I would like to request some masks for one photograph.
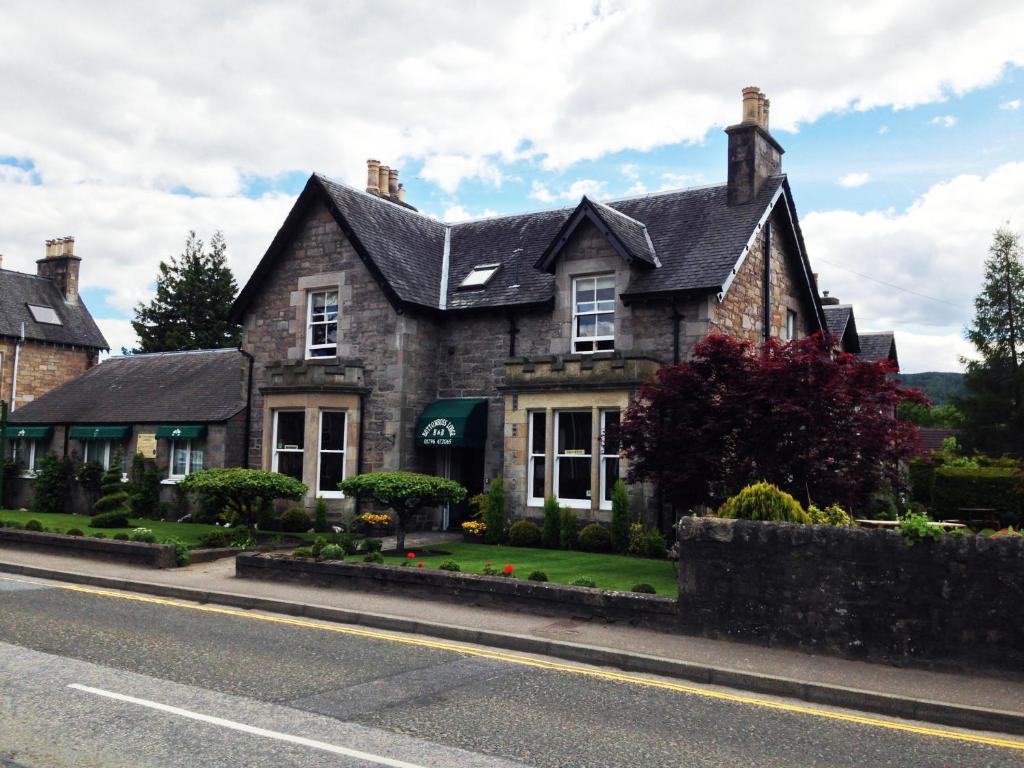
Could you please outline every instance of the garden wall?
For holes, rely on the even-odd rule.
[[[334,561],[321,561],[284,555],[244,554],[236,558],[236,577],[294,581],[329,587],[339,587],[353,590],[397,593],[406,596],[455,602],[464,605],[478,605],[522,610],[540,614],[589,620],[593,619],[673,630],[676,625],[676,607],[674,599],[653,595],[610,591],[473,574],[387,565]]]
[[[5,547],[26,548],[56,554],[70,555],[159,568],[172,568],[177,566],[175,547],[169,545],[91,538],[52,533],[3,528],[0,532],[0,553]]]
[[[848,657],[949,666],[995,668],[1024,675],[1024,539],[949,536],[908,546],[898,532],[686,517],[679,522],[679,614],[683,629],[711,635],[832,652]]]

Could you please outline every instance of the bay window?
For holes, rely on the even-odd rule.
[[[555,411],[555,441],[554,492],[561,503],[567,506],[579,508],[589,508],[592,495],[591,485],[592,449],[592,417],[591,411]]]
[[[346,415],[345,411],[326,410],[320,412],[317,483],[317,495],[329,498],[339,498],[343,496],[337,485],[345,478],[346,426]]]
[[[591,353],[599,351],[613,351],[614,344],[615,274],[594,276],[574,278],[573,283],[573,352],[582,353]]]
[[[338,291],[334,289],[313,291],[308,294],[306,358],[333,357],[337,355],[338,311]]]
[[[305,410],[278,410],[274,412],[272,470],[292,477],[300,481],[303,477],[303,463],[305,428]]]

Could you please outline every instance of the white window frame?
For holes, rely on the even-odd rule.
[[[546,463],[548,458],[547,451],[547,415],[545,410],[528,411],[528,438],[527,495],[528,506],[543,506],[545,502],[543,495],[539,497],[533,496],[533,481],[535,474],[535,460],[540,459]],[[534,442],[535,424],[538,417],[544,425],[545,433],[545,440],[539,453],[534,451]],[[546,464],[545,465],[545,477],[546,475]]]
[[[571,330],[572,350],[573,354],[593,354],[599,352],[609,352],[614,351],[614,326],[616,298],[614,293],[615,289],[615,273],[604,273],[600,274],[572,277],[572,326]],[[595,316],[609,314],[608,310],[600,311],[597,306],[597,281],[604,278],[610,278],[612,282],[613,294],[611,314],[613,326],[613,333],[609,335],[578,336],[578,318],[591,315]],[[583,312],[578,311],[577,295],[581,284],[591,280],[594,284],[594,310]],[[602,341],[612,341],[612,349],[597,349],[598,344]],[[592,349],[588,350],[577,349],[578,342],[587,342],[592,344]],[[595,335],[596,333],[596,319],[595,321]]]
[[[786,341],[791,341],[796,338],[797,328],[797,320],[798,316],[796,311],[787,308],[786,313],[786,325],[785,329]]]
[[[83,442],[83,463],[94,461],[98,461],[102,466],[105,471],[109,469],[111,456],[111,440],[87,440]],[[102,458],[95,458],[90,455],[93,452],[89,449],[93,446],[102,446]]]
[[[36,460],[37,438],[10,438],[11,448],[11,455],[13,460],[17,461],[17,452],[16,447],[19,442],[26,445],[28,456],[28,460],[25,465],[25,469],[20,473],[22,477],[34,477],[36,473],[36,469],[35,464]]]
[[[331,498],[339,499],[344,498],[344,494],[339,490],[324,490],[320,488],[321,470],[321,460],[324,453],[341,454],[342,458],[342,479],[346,479],[347,473],[346,461],[347,449],[347,435],[349,424],[348,412],[343,409],[323,409],[319,411],[318,422],[317,447],[316,484],[316,497]],[[323,419],[325,413],[341,413],[344,419],[342,434],[342,446],[341,450],[333,449],[324,449],[322,445],[323,437]]]
[[[307,292],[306,332],[305,359],[323,359],[337,356],[337,345],[340,316],[340,292],[338,287],[311,290]],[[336,305],[337,309],[334,320],[313,321],[313,313],[314,297],[318,295],[334,293],[336,297]],[[327,327],[335,325],[335,342],[331,343],[314,345],[312,342],[314,325]],[[314,350],[330,350],[333,349],[333,354],[323,355],[313,354]]]
[[[203,464],[205,468],[205,448],[204,441],[189,439],[172,439],[170,442],[170,447],[168,473],[168,480],[181,480],[188,476],[193,471],[192,466],[193,443],[200,445],[203,453]],[[186,468],[184,474],[175,474],[174,470],[175,464],[175,447],[180,444],[184,444],[186,455]]]
[[[279,458],[279,453],[299,453],[303,458],[303,475],[305,476],[306,465],[305,458],[305,429],[306,413],[304,408],[282,408],[273,410],[272,461],[271,471],[278,472]],[[282,413],[301,413],[303,417],[303,445],[299,448],[278,448],[278,440],[277,440],[279,416]]]
[[[565,454],[559,453],[558,441],[559,427],[559,421],[562,414],[577,413],[584,413],[592,420],[592,413],[591,409],[569,409],[555,410],[553,424],[553,451],[554,457],[552,494],[556,496],[560,505],[576,509],[591,509],[594,490],[592,486],[593,468],[593,450],[592,435],[586,450],[587,454]],[[562,459],[579,459],[586,458],[590,461],[588,484],[591,495],[584,499],[572,499],[562,498],[559,494],[560,465]]]
[[[607,478],[607,472],[606,459],[617,459],[621,462],[620,453],[605,453],[606,417],[610,414],[615,414],[619,416],[621,424],[621,413],[619,409],[614,408],[600,410],[600,444],[601,448],[600,459],[600,475],[599,479],[600,509],[609,511],[612,507],[612,503],[611,499],[605,499],[604,491],[606,486]]]

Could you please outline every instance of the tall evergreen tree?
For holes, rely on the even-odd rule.
[[[953,402],[965,417],[965,443],[968,447],[995,454],[1010,453],[1024,456],[1024,376],[1022,370],[1024,343],[1024,260],[1020,236],[1002,226],[994,234],[985,267],[983,291],[975,298],[975,320],[966,333],[977,353],[977,358],[963,360],[966,367],[966,394]]]
[[[216,232],[207,246],[190,230],[182,255],[160,262],[155,296],[148,305],[137,304],[133,324],[140,343],[134,352],[153,352],[216,348],[235,346],[240,342],[240,328],[228,321],[227,316],[237,290],[236,280],[226,262],[226,243],[221,232]]]

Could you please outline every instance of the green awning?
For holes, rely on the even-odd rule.
[[[8,425],[5,430],[4,436],[9,439],[40,439],[48,437],[52,430],[52,426],[45,425],[43,426],[38,425],[32,426]]]
[[[130,428],[126,426],[73,426],[70,431],[69,438],[82,441],[93,440],[119,440],[125,438]]]
[[[416,431],[416,444],[423,446],[462,447],[482,447],[485,441],[487,428],[487,400],[482,398],[438,400],[427,406],[417,420]]]
[[[156,437],[159,439],[169,439],[173,440],[182,439],[192,439],[202,437],[206,431],[206,425],[196,425],[163,425],[157,428]]]

